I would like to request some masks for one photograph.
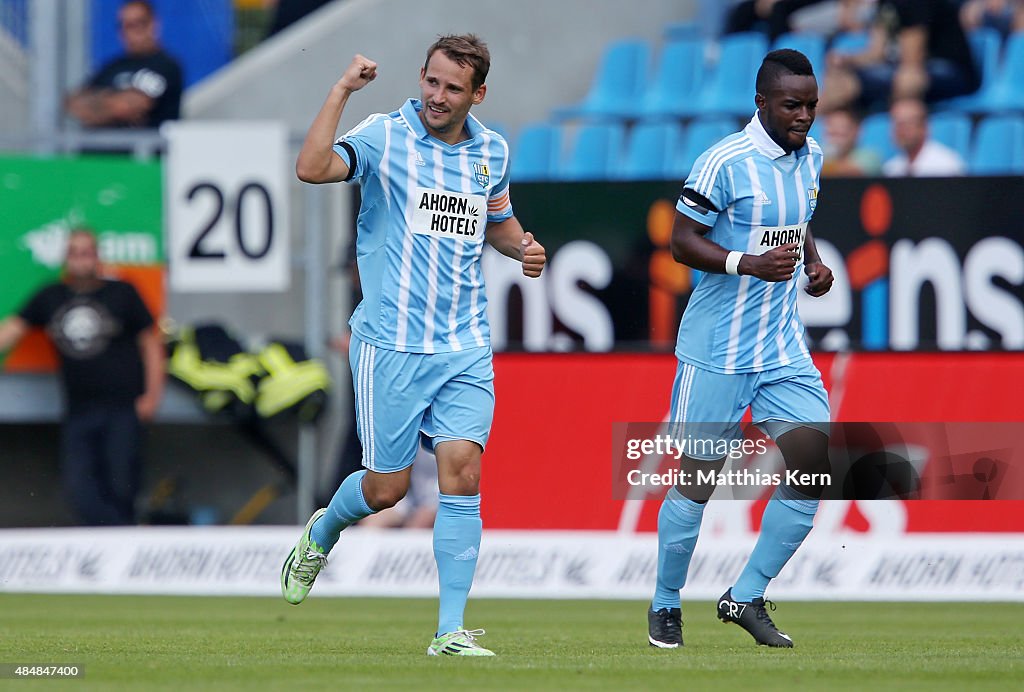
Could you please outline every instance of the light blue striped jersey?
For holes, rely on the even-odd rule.
[[[411,98],[398,111],[370,116],[338,140],[333,149],[350,166],[351,178],[361,186],[362,200],[357,225],[356,253],[363,298],[350,320],[352,331],[365,341],[384,349],[416,353],[440,353],[490,345],[481,257],[487,223],[506,220],[513,215],[509,195],[508,146],[503,138],[470,115],[466,122],[469,139],[452,146],[429,135],[418,115],[423,105]]]
[[[676,210],[710,229],[706,237],[730,251],[758,254],[791,242],[800,243],[801,255],[793,278],[787,282],[767,282],[748,275],[706,274],[697,284],[681,319],[675,355],[682,361],[722,374],[759,372],[810,358],[805,342],[804,329],[797,310],[797,284],[803,268],[802,249],[807,227],[816,206],[823,155],[820,146],[809,136],[801,150],[788,154],[770,138],[756,114],[744,129],[719,141],[699,157],[684,185],[708,199],[719,212],[702,210],[680,197]]]

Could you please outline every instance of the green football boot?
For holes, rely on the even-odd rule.
[[[444,634],[433,639],[427,650],[427,655],[432,656],[446,655],[451,656],[495,656],[494,652],[483,647],[476,641],[476,637],[484,635],[486,630],[479,629],[475,630],[460,630]]]
[[[326,512],[326,508],[321,508],[314,513],[307,523],[301,537],[284,562],[281,573],[281,583],[282,593],[286,601],[293,605],[298,605],[306,598],[318,574],[327,565],[327,556],[323,551],[311,538],[310,534],[313,524]]]

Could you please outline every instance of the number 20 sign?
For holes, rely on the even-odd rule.
[[[268,122],[167,122],[163,131],[169,143],[165,166],[165,202],[170,289],[181,292],[211,292],[286,291],[290,282],[287,178],[291,167],[287,152],[287,130],[283,124]]]

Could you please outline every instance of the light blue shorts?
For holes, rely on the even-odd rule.
[[[739,424],[749,406],[753,423],[775,440],[787,432],[799,427],[812,427],[828,434],[830,412],[827,394],[818,371],[810,359],[797,363],[754,373],[721,374],[679,361],[673,387],[671,402],[671,423],[688,425],[672,427],[675,435],[684,434],[692,438],[734,440],[742,438]],[[689,454],[692,458],[710,460],[722,457],[710,454]]]
[[[469,440],[485,447],[489,436],[494,407],[492,352],[489,346],[461,351],[435,354],[406,353],[375,347],[352,334],[349,361],[353,378],[358,435],[363,447],[363,465],[372,471],[387,473],[399,471],[411,465],[416,455],[421,434],[430,439],[432,446],[444,440]]]

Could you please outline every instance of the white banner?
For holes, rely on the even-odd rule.
[[[291,168],[287,147],[287,131],[284,124],[275,122],[211,122],[175,121],[162,127],[169,141],[165,170],[165,199],[168,262],[171,290],[184,292],[221,291],[285,291],[290,282],[287,175]]]
[[[0,592],[233,595],[279,595],[279,570],[301,528],[293,527],[137,528],[13,529],[0,531]],[[870,537],[813,533],[769,590],[772,598],[791,600],[953,600],[1024,601],[1024,535],[967,534]],[[474,597],[545,598],[604,598],[649,599],[655,582],[657,543],[654,534],[626,535],[607,532],[547,532],[487,531],[484,535],[473,592]],[[349,530],[343,534],[313,592],[317,596],[436,596],[438,585],[429,531]],[[735,580],[752,549],[754,538],[707,536],[697,544],[683,596],[687,599],[715,599]]]

